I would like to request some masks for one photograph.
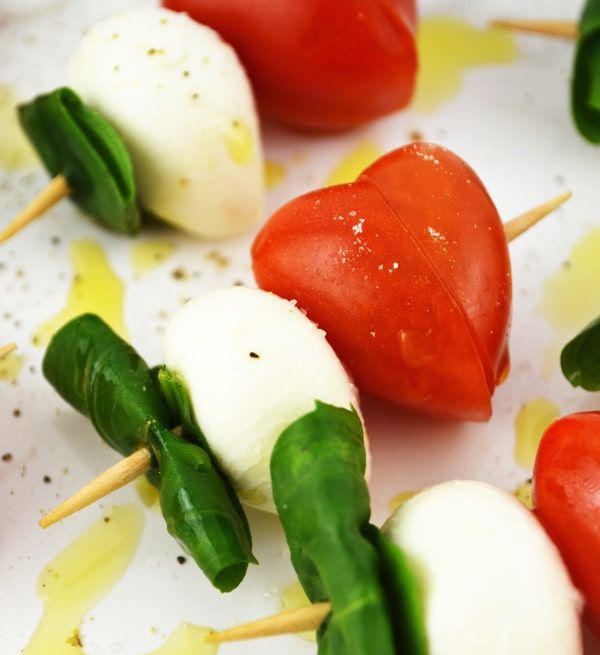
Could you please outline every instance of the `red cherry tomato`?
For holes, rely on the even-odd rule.
[[[582,592],[586,601],[586,622],[600,639],[600,568],[598,564],[600,556],[600,411],[570,415],[555,422],[544,434],[537,456],[534,474],[534,498],[536,514],[559,548],[575,584]]]
[[[498,213],[479,178],[465,162],[444,148],[430,144],[415,144],[393,151],[365,170],[354,183],[321,189],[291,201],[272,216],[256,238],[252,250],[254,274],[260,287],[296,301],[327,334],[330,342],[355,379],[359,389],[431,415],[468,420],[487,420],[491,415],[491,395],[507,364],[507,335],[510,317],[511,279],[507,243]]]
[[[415,0],[164,0],[163,5],[169,9],[187,12],[192,18],[217,30],[236,50],[252,81],[259,105],[266,115],[298,127],[321,130],[346,128],[366,122],[404,107],[409,101],[413,92],[417,63],[414,34],[416,19]]]

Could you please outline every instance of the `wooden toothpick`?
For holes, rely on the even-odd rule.
[[[317,629],[331,610],[331,605],[327,602],[321,602],[310,606],[284,612],[249,623],[231,628],[223,631],[211,632],[206,636],[206,641],[210,643],[218,643],[240,641],[272,636],[297,633]]]
[[[50,208],[64,198],[71,194],[71,190],[66,179],[63,175],[58,175],[52,179],[50,183],[39,193],[5,229],[0,232],[0,243],[7,240],[27,225],[44,214]]]
[[[570,198],[572,194],[569,190],[558,196],[520,215],[504,224],[504,228],[507,240],[509,242],[518,237],[546,216],[554,211]]]
[[[17,347],[16,343],[9,343],[9,344],[2,346],[0,346],[0,359],[4,358],[6,356],[16,349]]]
[[[579,31],[577,22],[573,21],[549,20],[535,20],[503,19],[499,19],[491,21],[492,27],[517,31],[557,37],[573,40],[577,39]]]
[[[105,471],[46,515],[38,523],[43,529],[86,507],[114,491],[124,486],[146,472],[151,468],[152,457],[148,448],[143,447]]]

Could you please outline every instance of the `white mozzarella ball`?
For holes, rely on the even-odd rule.
[[[345,408],[358,407],[357,392],[345,370],[321,331],[291,302],[264,291],[239,286],[211,292],[186,304],[171,320],[165,335],[165,361],[168,368],[180,374],[185,382],[192,401],[196,419],[220,464],[230,479],[243,502],[267,511],[274,511],[269,467],[272,449],[283,430],[296,420],[314,409],[316,400]]]
[[[141,8],[117,15],[97,24],[86,33],[71,59],[69,71],[70,83],[86,102],[103,114],[121,134],[132,156],[141,205],[158,217],[184,230],[206,237],[225,236],[242,231],[260,219],[263,207],[263,164],[257,117],[249,83],[233,49],[222,41],[215,31],[191,20],[186,14],[155,8]]]
[[[450,482],[435,486],[413,497],[389,519],[383,529],[388,537],[403,549],[418,578],[422,591],[430,655],[579,655],[582,651],[579,617],[581,606],[580,597],[572,585],[558,551],[533,515],[509,494],[481,482]]]

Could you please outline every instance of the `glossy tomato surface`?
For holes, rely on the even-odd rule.
[[[417,67],[417,58],[414,35],[416,20],[415,0],[164,0],[163,5],[170,9],[187,12],[192,18],[217,30],[236,50],[251,79],[261,110],[268,116],[297,127],[320,130],[342,129],[360,124],[404,107],[412,97]]]
[[[534,474],[534,497],[536,514],[559,548],[575,584],[582,592],[586,601],[586,621],[600,639],[600,568],[598,564],[600,557],[600,412],[589,412],[570,415],[555,422],[544,434],[537,456]]]
[[[393,402],[431,415],[464,420],[487,420],[491,415],[491,396],[507,361],[507,343],[511,298],[510,261],[501,220],[481,181],[467,164],[445,148],[431,144],[413,144],[389,153],[364,171],[356,182],[322,189],[293,200],[273,215],[258,235],[252,249],[254,275],[260,287],[296,301],[327,334],[332,345],[353,376],[360,389]]]

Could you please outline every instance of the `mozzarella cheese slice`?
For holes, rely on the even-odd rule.
[[[190,395],[196,418],[222,468],[231,480],[243,503],[274,513],[269,467],[272,449],[281,433],[293,422],[314,409],[316,399],[345,409],[358,406],[357,392],[343,367],[321,331],[291,302],[263,290],[235,287],[211,292],[186,304],[172,319],[166,330],[164,352],[167,367],[181,375]]]
[[[456,481],[435,486],[413,497],[389,519],[383,529],[388,537],[404,550],[422,589],[430,655],[579,655],[582,651],[579,616],[581,607],[580,597],[572,585],[558,551],[534,516],[511,495],[484,483]]]
[[[215,31],[191,20],[186,14],[155,8],[141,8],[114,16],[97,24],[86,33],[71,59],[69,70],[70,84],[87,103],[101,112],[121,134],[132,156],[142,207],[161,219],[191,233],[207,237],[220,237],[243,231],[260,219],[263,207],[263,165],[257,118],[249,83],[233,49],[222,41]]]

